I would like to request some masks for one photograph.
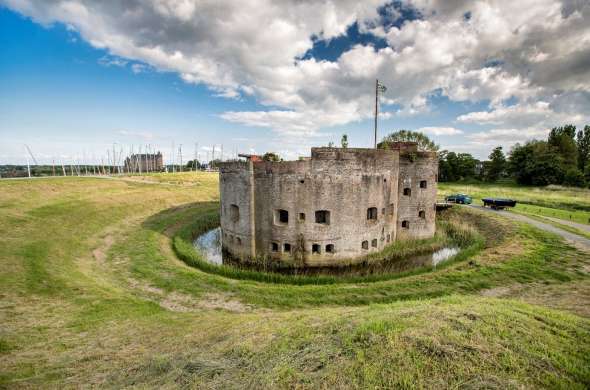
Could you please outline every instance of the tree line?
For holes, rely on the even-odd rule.
[[[554,127],[550,132],[546,140],[533,140],[522,144],[516,143],[506,155],[501,146],[494,148],[486,161],[481,161],[475,158],[469,153],[458,153],[446,150],[439,150],[438,146],[425,135],[419,132],[404,130],[391,133],[383,139],[382,143],[410,141],[417,142],[420,150],[437,151],[439,162],[439,181],[444,182],[467,180],[479,180],[489,182],[494,182],[500,179],[514,179],[518,184],[543,186],[553,184],[582,187],[590,186],[590,126],[586,125],[583,129],[577,130],[575,125],[565,125],[560,127]]]

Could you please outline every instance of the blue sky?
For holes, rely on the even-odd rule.
[[[373,143],[372,94],[375,76],[383,79],[388,89],[382,101],[381,135],[396,129],[421,129],[446,148],[470,152],[483,159],[496,144],[505,146],[541,135],[551,126],[570,118],[581,124],[589,118],[583,103],[588,96],[588,83],[543,79],[541,66],[529,80],[530,66],[544,63],[533,58],[528,69],[518,69],[511,57],[519,46],[494,47],[471,24],[486,8],[459,9],[439,20],[442,10],[420,9],[414,4],[368,5],[365,11],[344,4],[337,17],[329,14],[330,10],[311,10],[326,15],[313,25],[310,10],[299,10],[301,19],[310,25],[301,31],[290,26],[300,26],[300,19],[291,20],[281,10],[258,17],[277,22],[275,34],[267,38],[264,31],[252,31],[249,26],[204,37],[217,26],[209,27],[195,17],[215,10],[171,7],[151,10],[149,19],[132,19],[147,32],[139,35],[119,21],[104,4],[80,0],[79,7],[64,9],[60,2],[33,1],[34,7],[15,0],[0,6],[0,163],[25,163],[24,143],[29,145],[40,162],[100,159],[114,143],[125,151],[150,144],[169,158],[172,144],[183,145],[185,157],[194,155],[196,142],[203,160],[213,145],[223,145],[227,158],[234,152],[277,152],[287,159],[310,153],[309,147],[339,141],[341,134],[348,133],[351,146],[368,147]],[[453,41],[457,22],[484,47],[458,52]],[[557,55],[558,48],[547,43],[532,55],[539,57]],[[433,54],[441,45],[450,51],[453,59],[448,63],[446,51]],[[210,17],[226,26],[225,14]],[[482,50],[498,54],[492,58],[480,55]],[[98,15],[108,22],[103,26],[96,22]],[[587,7],[579,11],[584,19],[588,14]],[[181,21],[182,28],[174,26],[174,17]],[[583,61],[581,79],[588,70]],[[406,54],[424,52],[422,56]]]

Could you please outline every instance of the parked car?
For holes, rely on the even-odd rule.
[[[452,194],[454,195],[449,195],[444,198],[448,202],[462,204],[471,204],[473,199],[469,196],[465,194]]]
[[[497,198],[483,198],[482,200],[484,207],[490,207],[493,209],[502,209],[508,207],[515,207],[516,203],[516,201],[511,199]]]

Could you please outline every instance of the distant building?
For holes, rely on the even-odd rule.
[[[154,154],[134,154],[130,156],[125,159],[125,172],[159,172],[163,170],[163,158],[161,152]]]

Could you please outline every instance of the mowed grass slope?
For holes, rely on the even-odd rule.
[[[590,385],[589,256],[571,248],[555,237],[532,228],[493,218],[486,223],[497,231],[480,253],[432,272],[423,272],[378,282],[296,286],[235,279],[212,274],[188,266],[175,256],[170,242],[180,231],[217,212],[217,175],[204,173],[184,173],[177,175],[116,179],[69,178],[22,181],[0,181],[0,294],[0,383],[7,387],[78,387],[86,385],[113,387],[211,387],[216,388],[331,387],[506,388],[537,387],[586,388]]]

